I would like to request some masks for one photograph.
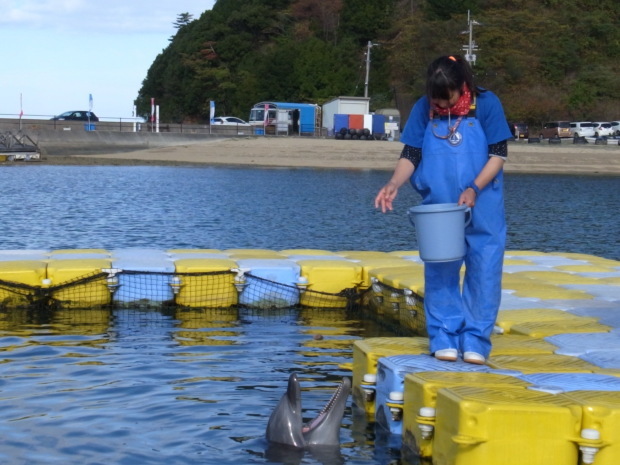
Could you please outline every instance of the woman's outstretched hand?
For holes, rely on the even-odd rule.
[[[375,208],[380,208],[383,214],[388,210],[393,210],[393,201],[396,197],[398,192],[398,188],[394,182],[390,181],[384,187],[380,189],[375,199]]]
[[[398,160],[395,170],[390,180],[378,193],[375,199],[375,208],[380,208],[384,214],[387,210],[393,210],[393,201],[397,196],[399,187],[403,185],[406,181],[410,179],[415,169],[413,163],[408,159],[403,157]]]

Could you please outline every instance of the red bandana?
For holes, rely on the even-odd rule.
[[[469,113],[471,105],[471,91],[464,84],[460,96],[458,100],[452,107],[446,108],[440,108],[433,104],[433,111],[437,114],[442,116],[453,115],[461,116],[462,115],[466,115]]]

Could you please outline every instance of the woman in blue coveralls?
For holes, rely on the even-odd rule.
[[[507,139],[512,138],[501,103],[496,95],[489,91],[475,86],[471,67],[461,56],[441,56],[429,66],[427,73],[426,94],[415,103],[401,137],[404,147],[391,179],[378,193],[374,205],[384,211],[391,210],[399,189],[408,179],[423,198],[423,204],[455,203],[472,207],[472,221],[465,229],[466,255],[463,260],[439,263],[426,262],[424,303],[431,353],[439,360],[456,361],[460,353],[466,363],[484,364],[491,350],[490,337],[494,327],[501,298],[501,280],[506,231],[503,196],[503,165],[507,156]],[[462,291],[460,285],[460,270],[464,261],[466,267]]]

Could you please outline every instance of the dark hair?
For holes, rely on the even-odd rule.
[[[426,91],[428,99],[436,99],[449,100],[451,91],[460,90],[465,83],[473,95],[477,95],[479,92],[474,83],[474,79],[472,70],[469,64],[460,55],[452,55],[450,56],[442,56],[433,61],[428,68],[427,72]]]

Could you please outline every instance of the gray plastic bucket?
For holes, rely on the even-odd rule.
[[[429,204],[416,206],[409,209],[408,214],[410,221],[414,225],[421,259],[426,262],[445,262],[459,260],[465,256],[465,228],[471,220],[471,209],[464,205],[459,205],[452,203],[445,204]]]

